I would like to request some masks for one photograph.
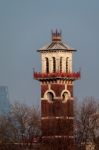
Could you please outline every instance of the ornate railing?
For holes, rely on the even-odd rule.
[[[67,72],[61,72],[49,73],[45,73],[35,72],[33,73],[33,77],[36,79],[41,79],[54,78],[66,78],[70,79],[68,78],[73,79],[79,79],[81,77],[80,72],[81,71],[77,72],[71,72],[65,73]]]

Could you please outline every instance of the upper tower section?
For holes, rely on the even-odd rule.
[[[51,78],[66,78],[75,80],[73,79],[78,78],[80,77],[80,74],[78,72],[76,73],[71,70],[73,70],[72,67],[72,56],[73,52],[76,52],[76,50],[72,48],[70,48],[67,44],[62,41],[62,33],[56,30],[54,33],[52,30],[52,40],[50,44],[44,46],[38,50],[36,51],[40,52],[41,56],[41,63],[42,69],[41,73],[34,73],[34,77],[37,79],[44,80],[42,79]]]

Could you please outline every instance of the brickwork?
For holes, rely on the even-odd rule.
[[[74,121],[73,104],[73,100],[71,99],[66,100],[68,101],[63,101],[62,97],[61,96],[62,91],[67,90],[65,89],[67,86],[67,89],[70,93],[72,97],[73,95],[73,87],[72,85],[68,85],[56,83],[52,84],[50,84],[50,90],[53,90],[56,96],[57,97],[54,97],[53,101],[48,100],[46,99],[41,101],[41,117],[42,117],[41,121],[42,127],[41,125],[42,131],[42,144],[43,142],[46,146],[45,147],[48,146],[47,149],[51,150],[56,142],[60,142],[62,144],[57,146],[56,150],[59,148],[63,149],[63,145],[65,150],[66,147],[66,150],[74,150],[74,140],[73,136],[74,128],[73,130],[74,125]],[[49,89],[48,85],[45,85],[41,86],[41,91],[43,92],[42,96],[44,96],[44,92],[48,91]],[[44,148],[44,144],[43,147]]]
[[[46,84],[42,84],[41,87],[41,97],[44,97],[44,93],[48,90],[48,85]]]
[[[42,100],[41,105],[41,111],[42,109],[41,116],[44,117],[52,116],[57,117],[62,116],[73,117],[74,116],[73,111],[73,100],[68,100],[68,101],[64,103],[60,100],[56,100],[52,102],[48,102],[47,100]]]
[[[57,138],[53,137],[55,138],[52,137],[50,138],[44,138],[43,141],[42,146],[42,150],[75,150],[75,148],[74,139],[67,137],[62,137],[58,138],[57,136]]]
[[[73,96],[73,85],[72,84],[68,84],[67,86],[67,90],[70,91],[72,98]]]
[[[51,84],[51,89],[55,92],[56,96],[56,97],[60,97],[62,91],[65,90],[65,84],[61,84],[55,83],[57,84]]]
[[[66,119],[65,117],[63,118],[52,118],[54,117],[50,118],[42,119],[42,125],[43,123],[42,130],[42,136],[60,136],[58,135],[63,136],[73,136],[73,119]]]

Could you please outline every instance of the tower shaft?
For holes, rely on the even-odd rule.
[[[69,45],[62,43],[61,33],[56,30],[56,32],[52,32],[52,43],[46,46],[37,51],[41,53],[42,73],[34,72],[34,78],[40,81],[41,85],[41,119],[42,139],[42,143],[43,149],[49,150],[53,149],[60,150],[60,149],[65,150],[73,150],[75,149],[74,138],[74,115],[73,106],[74,102],[73,89],[74,84],[73,86],[75,80],[80,78],[80,72],[73,72],[72,69],[72,53],[76,51],[68,46]]]

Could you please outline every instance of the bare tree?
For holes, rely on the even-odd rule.
[[[78,149],[81,149],[82,145],[86,146],[88,142],[90,142],[95,146],[95,150],[98,150],[99,146],[99,142],[97,140],[99,136],[99,133],[98,135],[99,129],[99,105],[97,101],[92,97],[87,97],[87,99],[86,97],[82,103],[81,101],[81,103],[78,107],[76,112],[76,116],[75,119],[76,117],[75,131],[76,135],[75,133],[76,140],[78,147]],[[96,132],[97,130],[98,132]]]
[[[33,136],[36,136],[40,134],[40,113],[38,109],[34,109],[36,108],[34,106],[30,107],[24,104],[16,103],[13,106],[12,104],[11,114],[11,116],[10,114],[12,121],[13,119],[14,125],[15,125],[17,130],[18,130],[18,136],[19,140],[22,139],[22,140],[27,139],[32,140]]]
[[[40,136],[40,113],[39,109],[37,109],[33,106],[31,106],[31,107],[24,104],[16,103],[15,103],[11,106],[11,110],[9,114],[5,116],[1,116],[0,119],[0,143],[23,143],[23,142],[28,144],[29,143],[33,143],[33,138],[37,136]]]

